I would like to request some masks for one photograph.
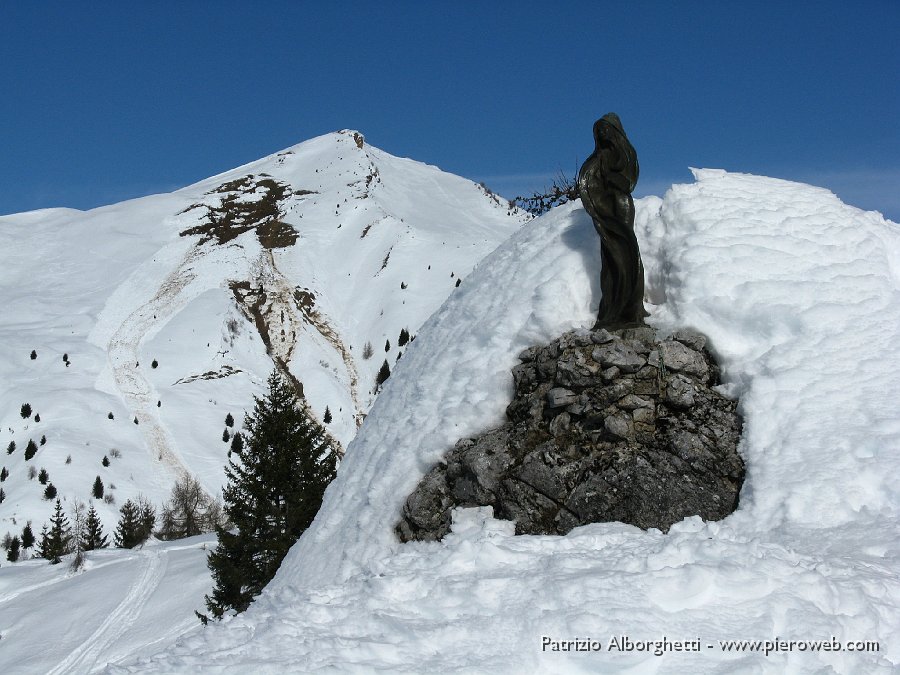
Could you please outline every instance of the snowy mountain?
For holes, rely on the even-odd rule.
[[[499,424],[511,394],[510,370],[522,349],[592,322],[598,303],[599,241],[578,201],[558,208],[523,228],[489,256],[423,327],[357,435],[315,521],[287,557],[275,579],[246,613],[193,633],[154,658],[137,658],[111,672],[371,672],[695,672],[890,673],[900,667],[900,493],[895,475],[900,458],[900,427],[893,402],[900,397],[897,347],[900,330],[900,229],[877,214],[846,206],[826,190],[773,179],[707,170],[695,172],[696,182],[638,202],[636,226],[646,266],[652,325],[668,331],[686,325],[707,334],[722,365],[726,390],[741,396],[747,477],[738,511],[719,523],[687,519],[664,534],[615,523],[579,527],[566,536],[513,536],[513,525],[476,508],[458,511],[453,533],[442,542],[400,544],[392,532],[404,499],[453,442]],[[774,647],[754,643],[728,646],[727,640],[774,641]],[[579,638],[588,650],[559,646]]]
[[[38,533],[53,509],[44,492],[51,483],[65,503],[89,499],[97,476],[103,482],[105,500],[96,504],[108,532],[115,526],[121,503],[142,494],[158,505],[165,500],[177,475],[194,473],[209,494],[219,495],[230,437],[275,365],[301,389],[312,413],[322,421],[327,407],[333,418],[326,428],[344,446],[352,439],[375,398],[375,376],[385,360],[392,369],[406,347],[398,343],[402,330],[414,336],[423,322],[452,293],[480,259],[521,226],[528,216],[470,181],[368,146],[359,132],[345,131],[323,136],[169,194],[161,194],[88,211],[51,209],[0,217],[0,454],[0,465],[7,469],[0,506],[0,533],[18,534],[29,519]],[[231,430],[223,423],[229,412],[238,422]],[[26,460],[29,441],[37,450]]]

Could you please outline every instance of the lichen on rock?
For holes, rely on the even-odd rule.
[[[736,508],[745,470],[738,450],[742,426],[736,402],[717,391],[720,370],[702,335],[684,330],[660,339],[653,328],[643,326],[616,330],[574,330],[543,347],[530,347],[519,356],[521,363],[511,369],[516,393],[507,410],[507,423],[476,438],[460,440],[441,463],[432,469],[406,501],[396,531],[402,541],[441,539],[449,530],[453,507],[492,506],[496,517],[515,521],[517,534],[565,534],[575,527],[589,523],[615,521],[666,531],[685,517],[698,515],[707,520],[721,520]]]

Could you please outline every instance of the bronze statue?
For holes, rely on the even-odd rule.
[[[593,130],[596,148],[579,170],[577,181],[583,205],[590,216],[601,239],[601,284],[602,296],[595,327],[617,328],[642,324],[647,313],[643,307],[644,275],[638,244],[634,232],[634,204],[631,194],[638,180],[639,168],[636,152],[626,136],[618,116],[614,113],[608,113],[594,123]]]

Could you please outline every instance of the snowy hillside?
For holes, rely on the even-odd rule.
[[[424,326],[351,445],[317,519],[289,554],[274,581],[247,613],[183,638],[177,646],[149,659],[138,658],[112,672],[298,672],[329,671],[492,672],[695,672],[890,673],[900,666],[900,490],[895,476],[900,457],[900,423],[897,416],[900,319],[900,229],[880,216],[845,206],[826,190],[773,179],[697,170],[695,184],[674,186],[664,197],[639,200],[636,225],[646,266],[652,324],[664,330],[688,325],[707,334],[724,368],[725,387],[741,397],[747,477],[738,511],[720,523],[688,519],[665,535],[615,523],[584,526],[564,537],[512,536],[512,526],[475,509],[461,511],[452,534],[444,542],[399,544],[392,531],[403,501],[422,476],[457,439],[499,424],[511,393],[510,371],[520,350],[591,322],[598,304],[598,241],[589,219],[576,201],[530,223],[490,255]],[[879,651],[813,651],[806,645],[772,651],[727,651],[721,640],[776,640],[849,642],[878,641]],[[615,636],[646,645],[646,641],[685,641],[688,651],[609,650]],[[553,643],[579,638],[602,649],[588,652],[551,651]]]
[[[406,347],[398,344],[402,329],[413,334],[482,258],[528,219],[476,184],[415,161],[397,158],[366,144],[359,132],[346,131],[323,136],[183,189],[84,212],[52,209],[0,217],[0,465],[7,469],[0,506],[0,533],[18,534],[30,519],[37,533],[53,507],[43,496],[50,483],[66,503],[89,499],[96,476],[101,477],[107,501],[97,505],[108,532],[115,524],[121,503],[142,493],[158,506],[166,497],[177,474],[194,473],[209,493],[219,494],[229,443],[222,439],[228,412],[240,423],[275,363],[301,387],[314,415],[323,420],[326,406],[334,419],[326,429],[345,446],[374,401],[375,376],[385,360],[392,369]],[[25,452],[31,439],[38,450],[26,461]],[[29,473],[47,472],[46,486]],[[19,414],[27,402],[33,414]]]

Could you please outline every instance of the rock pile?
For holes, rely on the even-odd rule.
[[[450,529],[450,512],[455,506],[492,506],[496,517],[515,521],[518,534],[565,534],[574,527],[595,522],[617,521],[664,531],[687,516],[698,515],[707,520],[720,520],[736,508],[745,470],[737,450],[742,426],[735,402],[713,389],[719,382],[719,368],[706,346],[705,336],[682,331],[661,340],[650,326],[609,331],[580,329],[566,334],[546,346],[528,348],[519,357],[522,363],[512,369],[516,394],[507,409],[508,423],[477,438],[460,440],[441,463],[432,469],[406,501],[396,532],[402,541],[441,539]]]

